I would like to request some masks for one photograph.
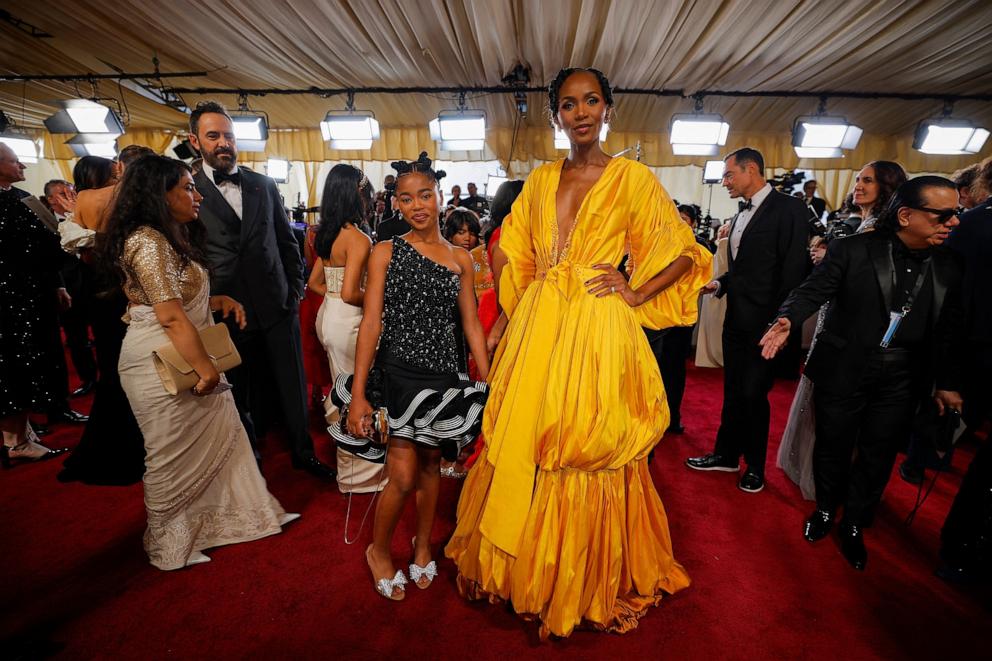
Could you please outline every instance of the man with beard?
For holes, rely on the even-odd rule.
[[[237,166],[238,151],[232,121],[223,105],[211,101],[199,103],[190,117],[190,142],[203,156],[203,168],[193,178],[203,199],[199,215],[208,232],[207,247],[212,295],[229,295],[244,306],[248,325],[242,330],[235,323],[228,326],[244,363],[227,373],[241,418],[253,446],[257,441],[253,413],[258,414],[258,403],[271,392],[280,403],[295,467],[325,478],[334,478],[334,471],[316,458],[308,427],[307,395],[298,307],[304,292],[305,275],[299,247],[293,235],[275,182],[270,178]]]

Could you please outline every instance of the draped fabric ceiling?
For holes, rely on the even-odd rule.
[[[206,77],[167,79],[167,84],[184,87],[267,88],[496,85],[519,62],[530,68],[533,86],[546,84],[564,64],[602,68],[617,87],[697,90],[913,92],[943,94],[988,93],[992,88],[992,53],[986,44],[992,23],[992,4],[985,0],[880,0],[876,2],[717,0],[341,0],[334,2],[250,0],[211,0],[150,3],[143,0],[17,1],[4,3],[8,12],[54,36],[39,40],[7,23],[0,23],[0,71],[7,74],[113,73],[111,66],[130,72],[150,71],[156,54],[163,72],[210,71]],[[940,114],[941,101],[829,99],[826,108],[866,130],[860,147],[845,158],[799,162],[789,143],[793,118],[816,111],[817,98],[706,97],[703,109],[724,114],[732,127],[727,148],[749,144],[763,150],[769,166],[851,170],[876,157],[898,160],[910,171],[950,172],[992,153],[992,143],[977,157],[925,156],[911,149],[913,129],[920,120]],[[250,108],[268,113],[272,132],[266,154],[298,161],[412,159],[421,149],[438,154],[425,125],[439,110],[456,107],[453,95],[357,94],[355,108],[375,111],[384,132],[370,153],[329,150],[316,127],[329,109],[344,109],[344,97],[271,95],[249,97]],[[554,150],[542,93],[528,95],[530,111],[514,140],[515,109],[511,95],[469,95],[468,107],[487,110],[490,129],[485,153],[461,153],[462,158],[495,157],[507,164],[512,161],[552,160],[562,154]],[[641,142],[644,163],[655,166],[702,164],[703,157],[673,157],[666,133],[672,113],[692,111],[690,99],[618,94],[616,118],[605,148],[614,152]],[[141,142],[161,150],[186,126],[186,115],[140,96],[111,80],[98,84],[99,96],[123,99],[129,115],[128,133],[121,143]],[[57,109],[53,100],[91,95],[90,83],[0,82],[0,106],[20,127],[41,131],[41,121]],[[987,102],[959,101],[953,114],[992,128],[992,108]],[[63,136],[46,138],[46,157],[70,159]],[[212,95],[232,109],[238,105],[235,95]],[[189,106],[204,97],[185,94]]]

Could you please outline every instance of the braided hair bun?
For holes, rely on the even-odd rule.
[[[435,171],[432,168],[433,161],[429,158],[427,152],[421,152],[416,161],[396,161],[391,163],[391,167],[397,172],[396,179],[412,173],[420,173],[429,177],[435,184],[439,184],[440,180],[446,176],[446,172],[442,170]]]

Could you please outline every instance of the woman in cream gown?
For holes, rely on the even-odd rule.
[[[509,322],[495,355],[483,425],[485,448],[470,472],[459,500],[456,529],[445,553],[457,563],[459,589],[466,598],[509,601],[518,613],[541,620],[541,633],[566,636],[582,622],[595,629],[622,632],[633,629],[648,607],[690,584],[688,575],[673,555],[666,514],[648,471],[648,454],[668,426],[669,415],[660,373],[641,327],[658,328],[695,323],[698,292],[710,276],[711,255],[701,248],[650,170],[634,161],[604,155],[596,138],[612,107],[612,94],[601,72],[565,69],[551,86],[551,109],[573,144],[570,158],[534,169],[502,227],[500,248],[509,260],[501,275],[499,297]],[[606,164],[578,207],[573,224],[559,234],[558,210],[567,175],[573,183],[582,173],[578,159],[593,169]],[[619,264],[628,247],[633,268],[629,285],[611,265]]]
[[[230,391],[214,391],[223,380],[212,364],[196,331],[212,326],[212,310],[244,320],[242,307],[227,296],[210,297],[207,270],[199,263],[197,210],[199,199],[188,167],[180,161],[149,155],[132,164],[126,172],[107,229],[107,256],[116,261],[125,276],[124,290],[129,300],[128,326],[119,361],[120,380],[145,440],[144,496],[148,520],[143,542],[152,565],[167,571],[211,560],[201,552],[208,548],[258,539],[281,532],[281,526],[299,516],[287,513],[266,489]],[[201,379],[192,390],[173,395],[167,393],[153,363],[152,352],[171,341]],[[170,219],[155,218],[164,201],[155,199],[154,190],[165,190]]]

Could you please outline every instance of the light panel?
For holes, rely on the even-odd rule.
[[[696,113],[692,114],[677,114],[673,116],[670,131],[670,144],[719,145],[725,145],[729,132],[729,125],[720,114],[711,114]]]
[[[720,146],[716,144],[694,144],[672,143],[672,148],[673,154],[678,155],[707,156],[712,156],[717,155]]]
[[[329,111],[320,125],[322,135],[332,149],[345,150],[369,150],[374,140],[380,139],[379,123],[370,111]]]
[[[970,121],[945,118],[936,120],[924,120],[917,128],[913,147],[923,153],[941,155],[971,154],[980,151],[989,136],[989,131],[980,127],[975,127]]]
[[[19,161],[23,163],[38,163],[39,150],[37,143],[28,136],[21,134],[9,132],[5,132],[0,135],[0,143],[5,144],[14,151]]]
[[[844,153],[840,148],[834,147],[807,147],[795,146],[794,149],[798,157],[811,159],[820,158],[836,158],[843,157]]]
[[[841,150],[854,149],[860,140],[862,133],[862,128],[849,124],[845,118],[823,115],[798,117],[793,126],[792,143],[798,156],[802,158],[835,158],[844,156]]]
[[[110,134],[115,137],[123,134],[124,130],[123,124],[115,112],[107,106],[85,99],[71,99],[57,102],[64,108],[43,121],[49,133],[87,133]]]
[[[266,118],[263,114],[245,113],[231,115],[232,123],[238,149],[245,152],[257,152],[264,151],[268,136],[268,127]]]
[[[266,172],[269,177],[279,183],[285,183],[288,181],[290,164],[288,160],[269,158],[266,164]]]
[[[80,157],[87,156],[98,156],[111,159],[116,158],[118,151],[116,138],[107,134],[93,133],[82,133],[65,142],[73,151],[75,155]]]
[[[432,139],[440,141],[440,149],[448,151],[475,150],[482,150],[485,146],[486,121],[484,112],[471,110],[453,110],[440,112],[438,117],[429,123]]]
[[[703,178],[704,184],[711,184],[720,183],[723,179],[723,175],[725,168],[725,163],[721,160],[707,160],[704,167]]]

